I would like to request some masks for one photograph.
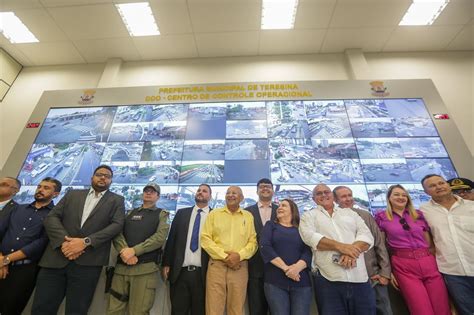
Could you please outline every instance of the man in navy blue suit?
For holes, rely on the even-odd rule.
[[[211,198],[212,191],[210,186],[206,184],[201,184],[198,189],[195,195],[195,206],[181,209],[178,210],[172,223],[165,248],[162,263],[162,274],[164,279],[170,281],[170,289],[171,311],[173,315],[205,315],[205,282],[207,269],[209,258],[207,252],[201,249],[200,239],[199,235],[208,214],[211,209],[208,204]]]
[[[248,302],[250,315],[266,315],[268,312],[268,305],[264,294],[263,273],[264,264],[258,249],[254,256],[249,261],[249,277],[247,290],[248,294]],[[274,192],[271,180],[267,178],[261,178],[257,184],[257,192],[259,199],[257,203],[244,209],[251,212],[254,218],[254,224],[257,235],[257,241],[259,242],[261,230],[267,221],[276,219],[276,210],[279,206],[272,202]]]

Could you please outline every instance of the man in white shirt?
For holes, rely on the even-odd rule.
[[[453,194],[450,186],[442,176],[431,174],[424,177],[421,182],[426,193],[431,196],[431,200],[421,205],[420,209],[423,213],[430,227],[436,249],[436,257],[439,270],[442,274],[449,292],[458,310],[459,314],[474,315],[474,248],[473,244],[474,234],[474,202],[472,201],[463,199]]]
[[[374,240],[370,231],[360,216],[352,210],[340,208],[334,205],[333,193],[326,184],[318,184],[313,190],[313,199],[318,206],[312,210],[304,213],[301,218],[300,227],[300,233],[304,242],[312,248],[313,254],[312,267],[316,301],[320,315],[341,314],[357,314],[364,315],[376,313],[374,293],[370,286],[363,253],[373,245]]]

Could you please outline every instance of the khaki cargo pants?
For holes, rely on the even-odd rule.
[[[112,294],[110,294],[109,299],[107,314],[114,315],[125,314],[128,306],[128,314],[139,315],[144,314],[148,314],[153,306],[155,298],[155,294],[158,281],[158,272],[153,272],[148,274],[140,275],[127,276],[116,274],[115,273],[112,281],[111,290],[113,290],[120,295],[124,296],[128,296],[128,301],[120,300]]]

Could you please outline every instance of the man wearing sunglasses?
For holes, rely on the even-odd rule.
[[[470,180],[466,178],[462,178],[458,177],[459,178],[454,178],[447,181],[451,187],[452,192],[456,195],[464,199],[474,201],[474,183]]]
[[[420,181],[426,194],[430,196],[431,200],[421,205],[420,209],[423,213],[430,227],[436,249],[436,257],[438,268],[443,276],[450,295],[453,300],[460,315],[474,314],[474,252],[473,248],[474,230],[474,201],[461,198],[453,194],[451,187],[445,179],[439,175],[433,174],[428,174]]]
[[[106,165],[100,165],[95,170],[91,179],[91,188],[87,190],[70,190],[50,212],[44,221],[44,225],[50,241],[39,264],[42,268],[39,273],[32,309],[32,314],[56,314],[64,297],[66,297],[65,314],[87,314],[103,266],[108,264],[112,239],[121,232],[124,224],[124,198],[109,191],[113,175],[112,169]]]

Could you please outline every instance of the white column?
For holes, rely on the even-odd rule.
[[[114,87],[115,86],[116,79],[120,71],[123,60],[120,58],[110,58],[112,59],[108,59],[105,65],[104,70],[99,81],[97,85],[97,89],[98,88]]]

